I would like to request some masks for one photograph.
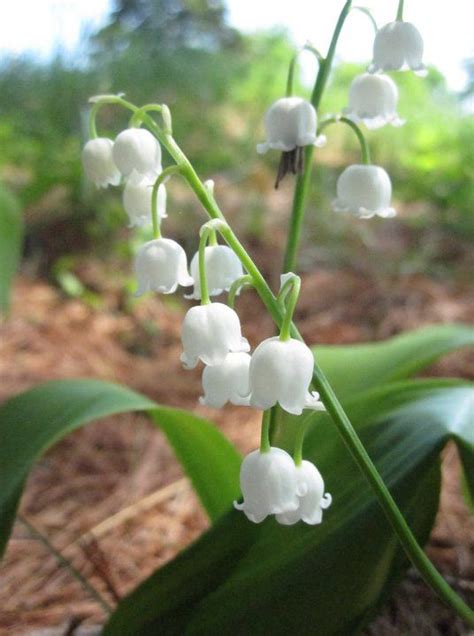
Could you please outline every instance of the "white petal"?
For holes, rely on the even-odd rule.
[[[105,138],[96,138],[88,141],[85,145],[82,152],[82,160],[85,173],[88,178],[98,187],[106,187],[109,185],[118,185],[121,179],[121,175],[114,162],[112,154],[113,144],[112,140]]]
[[[368,128],[377,129],[395,120],[399,120],[396,110],[398,99],[398,90],[396,85],[390,77],[382,74],[374,75],[369,73],[365,73],[354,78],[349,89],[349,106],[345,111],[346,115],[350,118],[356,121],[363,121]]]
[[[326,409],[323,403],[320,401],[318,392],[313,391],[308,393],[305,400],[304,408],[307,409],[319,411],[325,411]]]
[[[317,118],[316,111],[310,102],[298,97],[285,97],[274,102],[266,112],[264,121],[267,138],[265,142],[257,145],[257,152],[263,154],[270,148],[283,151],[290,151],[298,147],[315,144],[316,140]]]
[[[262,521],[270,514],[281,514],[298,508],[299,502],[297,495],[296,467],[290,455],[279,448],[272,448],[267,452],[262,453],[257,449],[245,457],[241,467],[240,476],[240,484],[244,500],[242,504],[234,504],[237,509],[242,510],[251,521],[258,523]]]
[[[221,303],[211,303],[209,304],[192,307],[187,313],[184,319],[181,336],[184,352],[181,359],[186,367],[193,368],[197,363],[200,358],[206,365],[214,365],[222,363],[229,352],[248,352],[250,347],[246,339],[242,337],[240,321],[236,312],[228,306]]]
[[[140,295],[149,291],[155,291],[166,294],[174,293],[178,285],[190,285],[194,282],[187,272],[186,254],[181,246],[171,239],[161,238],[146,242],[140,249],[135,260],[135,270],[138,286],[136,295]]]
[[[296,511],[288,511],[281,515],[276,516],[278,522],[284,525],[291,525],[301,520],[310,525],[315,525],[321,523],[322,519],[322,511],[330,506],[332,499],[329,494],[324,495],[324,482],[320,473],[316,467],[310,461],[304,460],[300,466],[296,467],[297,486],[305,485],[304,494],[299,496],[299,505]]]
[[[253,353],[249,372],[251,396],[249,401],[252,406],[266,410],[278,402],[282,408],[293,414],[299,415],[305,407],[308,399],[308,393],[314,367],[314,360],[310,349],[303,343],[294,339],[282,342],[277,336],[263,341]]]
[[[121,132],[116,139],[113,148],[113,155],[115,163],[122,174],[126,177],[135,171],[143,175],[155,175],[161,171],[161,149],[158,141],[149,131],[139,128],[131,128]]]
[[[205,249],[205,263],[206,275],[209,293],[212,297],[229,290],[233,282],[243,276],[243,269],[240,261],[231,248],[221,245],[215,246],[207,246]],[[197,251],[191,262],[190,268],[192,276],[195,282],[195,287],[191,297],[195,299],[201,299],[199,268],[199,254]]]
[[[248,376],[251,356],[244,352],[229,352],[222,363],[212,366],[206,366],[203,372],[202,382],[204,391],[204,395],[200,400],[201,404],[216,408],[221,408],[225,403],[230,402],[237,405],[248,405],[248,398],[240,397],[249,392],[249,381]]]
[[[371,165],[351,165],[345,169],[339,177],[337,183],[337,198],[333,202],[333,210],[338,211],[347,211],[360,218],[369,218],[377,214],[384,215],[385,211],[390,208],[391,192],[391,184],[389,176],[383,168]]]
[[[369,72],[374,72],[378,70],[404,70],[411,69],[417,72],[421,71],[425,68],[422,62],[423,50],[423,41],[420,34],[414,25],[408,22],[396,21],[387,24],[378,31],[374,40],[373,61],[369,68]]]
[[[153,187],[156,177],[149,175],[141,175],[134,170],[126,182],[123,194],[123,204],[130,221],[130,226],[137,226],[141,227],[150,225],[152,221],[152,197]],[[166,218],[166,191],[165,186],[161,184],[158,189],[157,211],[159,219]]]

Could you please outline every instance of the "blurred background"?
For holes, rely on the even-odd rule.
[[[254,145],[263,138],[262,117],[266,107],[284,91],[288,60],[296,47],[308,39],[325,51],[341,2],[323,2],[308,15],[304,2],[295,2],[291,11],[281,4],[207,0],[130,0],[75,2],[68,0],[20,0],[4,10],[0,30],[0,174],[3,184],[14,192],[24,209],[27,228],[26,256],[37,272],[63,284],[70,281],[65,293],[78,292],[84,280],[72,285],[76,265],[84,251],[109,259],[127,255],[128,237],[118,191],[96,192],[83,179],[79,160],[86,133],[88,96],[100,93],[123,92],[134,102],[166,102],[172,109],[176,137],[202,176],[217,180],[217,195],[232,218],[234,210],[238,229],[261,240],[272,225],[279,249],[284,238],[292,185],[289,178],[277,197],[271,190],[278,156],[258,157]],[[331,128],[327,147],[318,153],[302,259],[302,267],[354,265],[395,273],[426,271],[441,276],[460,275],[474,229],[472,155],[474,144],[474,62],[470,29],[474,12],[469,1],[455,0],[447,11],[441,3],[408,2],[405,17],[418,25],[423,34],[430,73],[425,80],[408,73],[393,74],[401,90],[399,113],[408,121],[402,129],[385,128],[368,134],[375,162],[385,166],[392,177],[399,216],[396,221],[363,223],[332,214],[330,206],[338,173],[349,163],[358,160],[359,150],[350,131]],[[347,89],[352,78],[365,67],[371,55],[372,27],[366,16],[354,11],[343,32],[336,66],[319,114],[338,112],[347,105]],[[195,246],[195,230],[203,217],[188,210],[188,200],[175,202],[171,185],[170,210],[179,209],[167,225]],[[100,119],[102,134],[114,135],[126,121],[124,114],[110,108]],[[316,69],[311,54],[302,54],[300,92],[308,96]],[[393,3],[372,1],[374,14],[380,25],[393,18]]]
[[[0,326],[0,399],[50,378],[89,376],[121,381],[165,404],[191,408],[216,420],[244,452],[255,444],[259,417],[234,407],[217,413],[196,405],[200,390],[199,372],[184,374],[179,365],[179,324],[187,303],[181,296],[135,299],[131,263],[135,250],[147,235],[129,231],[118,188],[98,191],[84,180],[79,157],[87,136],[88,97],[94,94],[124,92],[133,103],[165,102],[172,110],[175,136],[203,179],[214,179],[216,197],[229,220],[274,286],[278,284],[293,189],[292,177],[287,177],[277,192],[273,189],[278,155],[257,156],[254,145],[263,139],[262,115],[270,103],[284,93],[288,63],[296,48],[309,40],[325,53],[343,0],[312,3],[233,0],[18,0],[2,6],[0,25],[0,185],[16,198],[25,219],[24,259],[14,287],[11,313]],[[472,47],[473,5],[467,0],[440,3],[406,1],[405,19],[416,24],[424,38],[429,75],[422,79],[410,73],[393,73],[400,90],[399,113],[406,125],[367,133],[374,162],[385,167],[392,179],[397,218],[361,221],[330,211],[338,174],[350,163],[359,161],[359,148],[353,135],[343,127],[328,128],[328,145],[314,154],[316,163],[300,256],[304,287],[296,318],[307,341],[340,344],[383,338],[430,323],[474,321],[472,278],[474,225],[474,51]],[[207,523],[160,435],[137,414],[94,425],[64,441],[40,463],[28,485],[21,512],[110,594],[109,581],[119,597],[203,530]],[[27,532],[19,525],[7,556],[0,613],[0,634],[21,634],[39,626],[58,626],[79,618],[100,622],[100,610]],[[353,11],[344,28],[333,73],[321,105],[320,116],[341,111],[347,104],[348,83],[369,63],[374,31],[366,16]],[[431,548],[445,572],[457,575],[469,560],[469,526],[457,497],[455,467],[449,472],[453,495],[443,499],[445,508]],[[197,247],[198,228],[206,218],[192,194],[176,178],[168,185],[168,213],[163,232],[184,244],[190,258]],[[373,634],[462,634],[438,605],[434,609],[441,630],[411,624],[416,609],[404,616],[405,599],[398,606],[398,629],[376,627]],[[250,292],[238,301],[245,331],[253,345],[272,332],[272,324]],[[474,377],[473,354],[457,353],[430,369],[430,374]],[[104,108],[99,119],[99,134],[113,136],[127,125],[127,115],[115,108]],[[297,92],[308,97],[317,68],[311,54],[302,54]],[[397,1],[368,1],[379,26],[394,19]],[[78,538],[87,533],[102,543],[94,558],[78,547]],[[101,527],[102,522],[138,500],[140,509]],[[114,559],[114,571],[107,570],[108,556]],[[165,497],[151,497],[169,487]]]

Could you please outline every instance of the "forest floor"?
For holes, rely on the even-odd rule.
[[[83,428],[56,445],[33,469],[22,500],[20,516],[48,537],[49,541],[101,590],[112,604],[191,542],[209,525],[163,436],[139,414],[116,416]],[[123,383],[163,404],[183,407],[214,420],[243,453],[256,446],[260,427],[256,411],[234,407],[216,411],[199,406],[200,372],[183,372],[180,363],[180,324],[185,304],[172,299],[151,297],[130,306],[117,289],[104,289],[100,309],[77,299],[68,299],[51,284],[22,275],[15,284],[12,313],[0,328],[0,401],[39,382],[59,378],[94,377]],[[474,299],[464,286],[419,275],[408,275],[388,281],[344,270],[306,274],[296,319],[304,336],[312,343],[350,343],[385,338],[406,330],[437,322],[474,322]],[[89,633],[105,619],[100,607],[30,532],[21,521],[17,521],[0,574],[0,635]],[[474,524],[465,507],[458,487],[459,467],[454,446],[445,450],[441,509],[427,551],[455,588],[474,598]],[[411,570],[368,633],[374,636],[466,635],[462,625],[438,601]],[[252,344],[272,333],[272,325],[250,291],[238,300],[244,331]],[[474,378],[474,353],[464,351],[449,355],[428,370],[427,375]],[[83,280],[97,275],[93,270],[81,272]]]

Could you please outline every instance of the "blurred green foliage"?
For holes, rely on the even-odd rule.
[[[65,254],[110,244],[110,237],[125,225],[118,191],[97,192],[83,181],[79,154],[86,135],[87,97],[104,92],[125,92],[134,103],[166,102],[172,110],[176,137],[201,174],[207,178],[219,173],[242,192],[242,206],[249,231],[260,232],[263,225],[264,195],[271,190],[273,169],[279,158],[271,154],[262,160],[255,154],[255,144],[262,137],[262,115],[266,107],[284,91],[287,67],[293,48],[286,33],[275,31],[243,36],[226,24],[224,5],[217,0],[116,0],[108,25],[88,40],[89,59],[79,59],[73,64],[59,57],[46,64],[31,58],[5,58],[0,63],[0,174],[26,208],[27,231],[31,239],[28,244],[47,252],[49,265]],[[472,117],[462,112],[458,98],[449,92],[441,75],[432,69],[426,80],[407,73],[394,74],[401,93],[399,112],[408,121],[402,129],[385,128],[368,134],[375,162],[385,166],[393,177],[395,198],[408,203],[421,203],[421,209],[402,217],[403,224],[427,226],[464,236],[474,234],[472,207],[474,127]],[[329,227],[338,240],[345,227],[343,221],[333,221],[329,207],[338,173],[350,161],[358,161],[358,146],[348,130],[329,129],[329,146],[316,154],[322,165],[315,173],[311,207],[318,209],[318,221]],[[340,111],[346,104],[349,82],[363,67],[344,63],[335,69],[319,115]],[[113,135],[128,123],[126,114],[105,108],[99,120],[102,133]],[[57,239],[53,249],[49,244],[50,236]]]

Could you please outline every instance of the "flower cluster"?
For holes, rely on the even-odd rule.
[[[271,337],[261,342],[251,355],[249,342],[243,337],[239,317],[234,309],[221,302],[208,302],[190,308],[184,318],[181,336],[183,347],[181,358],[184,368],[193,370],[200,360],[205,365],[202,380],[204,394],[200,399],[201,404],[213,407],[221,407],[228,402],[238,405],[247,405],[266,411],[277,404],[291,414],[300,415],[304,409],[324,410],[318,394],[310,391],[314,365],[314,359],[311,350],[301,341],[288,337]],[[223,286],[223,280],[219,281],[215,271],[214,275],[218,285],[218,292]],[[222,269],[222,278],[229,272]],[[286,275],[282,280],[289,280]]]
[[[377,129],[389,124],[398,127],[404,123],[397,113],[398,89],[394,81],[379,71],[413,70],[419,74],[426,72],[422,62],[423,42],[418,30],[410,23],[398,19],[377,31],[373,49],[373,61],[366,72],[354,78],[349,89],[348,106],[343,109],[344,117],[339,116],[322,121],[318,130],[318,117],[313,104],[299,97],[289,96],[277,100],[270,107],[265,116],[266,141],[257,145],[257,152],[264,153],[271,149],[282,151],[275,187],[289,171],[294,174],[303,173],[303,148],[307,146],[322,146],[327,140],[320,133],[326,125],[337,121],[352,122],[354,127],[363,122],[368,129]],[[335,212],[348,212],[357,217],[365,219],[377,216],[387,218],[395,216],[396,212],[390,204],[392,187],[389,176],[383,168],[370,165],[367,147],[363,147],[364,165],[355,164],[345,169],[338,179],[337,196],[332,203]],[[359,138],[363,140],[363,134],[357,129]]]
[[[88,178],[99,188],[104,188],[110,185],[119,185],[124,179],[123,206],[129,218],[130,226],[143,226],[151,224],[152,216],[152,187],[155,180],[162,171],[161,154],[161,148],[159,143],[149,131],[139,128],[130,128],[121,132],[114,141],[108,138],[98,137],[89,140],[84,147],[82,155],[84,170]],[[163,185],[159,187],[158,198],[158,213],[161,219],[166,216],[166,191]]]
[[[212,208],[213,219],[201,227],[199,246],[189,265],[185,250],[175,241],[161,236],[161,222],[166,216],[165,179],[175,171],[189,174],[190,166],[180,150],[175,158],[172,149],[177,147],[171,136],[171,116],[165,106],[156,106],[161,110],[166,130],[157,129],[158,139],[173,142],[166,146],[178,164],[163,171],[161,147],[157,138],[147,130],[133,126],[121,132],[115,140],[94,136],[83,148],[83,162],[86,175],[99,187],[124,183],[123,204],[132,226],[152,225],[154,237],[139,248],[134,265],[137,282],[137,296],[151,291],[170,295],[180,286],[194,288],[186,297],[200,302],[189,309],[184,318],[181,335],[183,349],[181,361],[185,369],[193,369],[203,363],[201,404],[218,409],[228,403],[260,409],[263,413],[261,447],[244,458],[240,478],[243,502],[233,504],[256,524],[273,514],[279,524],[290,525],[300,521],[313,525],[321,523],[323,510],[331,505],[331,496],[324,493],[324,480],[315,465],[301,457],[305,427],[298,434],[293,458],[284,450],[271,445],[269,436],[271,411],[276,406],[295,416],[301,415],[304,409],[324,411],[318,393],[311,390],[314,368],[313,354],[306,344],[293,336],[292,317],[300,290],[301,279],[290,271],[282,275],[279,293],[270,300],[275,303],[279,334],[261,341],[252,353],[248,340],[243,336],[239,317],[234,308],[235,297],[246,284],[253,285],[263,298],[271,293],[267,286],[262,293],[261,276],[219,212]],[[266,141],[256,147],[261,154],[273,149],[282,152],[276,182],[276,188],[287,173],[299,174],[304,171],[304,158],[311,158],[311,148],[326,143],[321,131],[331,123],[343,122],[354,130],[361,145],[363,163],[348,166],[338,178],[333,210],[351,213],[358,218],[393,217],[396,211],[391,206],[391,181],[384,169],[370,163],[369,149],[359,125],[363,122],[367,128],[379,128],[387,124],[398,126],[403,123],[397,113],[398,90],[392,79],[376,71],[410,68],[422,72],[422,40],[414,26],[404,22],[397,14],[397,21],[378,30],[374,44],[374,59],[367,72],[354,79],[349,90],[349,104],[342,115],[325,119],[319,124],[314,103],[292,95],[292,73],[295,57],[290,68],[287,95],[273,102],[265,116]],[[201,184],[193,171],[193,177],[199,182],[199,198],[203,199],[206,187],[213,205],[209,184]],[[143,115],[147,107],[140,109],[122,100],[134,113],[134,117]],[[210,299],[228,292],[228,304]],[[225,245],[217,244],[219,235],[225,240]],[[145,122],[154,130],[149,117]],[[244,275],[243,262],[249,273]],[[122,98],[112,96],[116,103]],[[95,132],[95,120],[90,129]]]
[[[275,515],[277,522],[283,525],[292,525],[301,520],[310,525],[321,524],[323,511],[331,505],[332,499],[329,493],[324,494],[324,480],[315,465],[306,460],[296,465],[291,455],[279,448],[271,447],[266,451],[255,450],[245,457],[241,468],[240,485],[244,500],[241,504],[234,502],[234,508],[243,511],[249,520],[255,523],[261,523],[268,515]]]

